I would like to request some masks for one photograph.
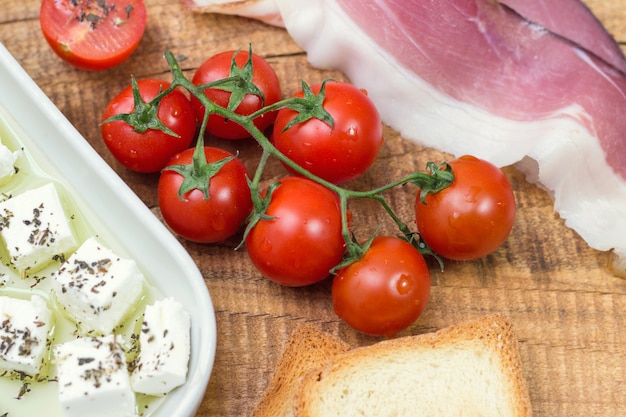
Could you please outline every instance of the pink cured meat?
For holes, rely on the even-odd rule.
[[[597,134],[609,163],[622,177],[626,178],[626,87],[624,74],[573,44],[523,19],[506,8],[488,0],[442,1],[438,2],[395,0],[381,1],[363,0],[337,2],[362,30],[368,28],[367,35],[398,61],[403,68],[409,69],[426,82],[452,98],[513,120],[535,120],[553,117],[575,103],[581,110],[573,114],[567,111],[564,117],[574,117],[580,123]],[[516,162],[520,157],[511,155],[511,162]]]
[[[270,8],[276,7],[275,16],[307,54],[309,61],[315,66],[341,70],[356,85],[367,89],[386,122],[408,139],[455,155],[473,154],[502,166],[516,163],[530,179],[544,186],[554,198],[555,211],[593,247],[599,250],[615,250],[621,275],[626,271],[626,98],[626,61],[618,46],[598,21],[579,0],[369,0],[272,0],[258,0]]]
[[[180,0],[185,7],[190,10],[199,13],[211,13],[235,15],[250,17],[275,26],[284,26],[275,0]]]
[[[578,8],[579,23],[583,24],[576,42],[565,37],[572,34],[573,22],[555,23],[551,9],[544,13],[530,7],[516,11],[495,1],[483,0],[428,1],[424,0],[275,0],[288,33],[307,53],[309,61],[315,66],[340,69],[358,86],[366,88],[388,124],[398,130],[404,137],[455,155],[473,154],[503,166],[517,163],[529,178],[549,190],[555,201],[555,208],[570,227],[577,231],[592,248],[615,251],[617,272],[623,274],[626,248],[626,116],[626,78],[622,69],[624,59],[615,43],[579,0],[557,1],[562,9]],[[537,23],[521,17],[523,11],[531,12]]]
[[[539,0],[500,0],[500,4],[505,4],[527,20],[537,23],[551,32],[568,40],[595,54],[600,58],[621,71],[626,73],[626,61],[622,52],[617,43],[613,41],[601,23],[584,4],[577,0],[571,1]]]

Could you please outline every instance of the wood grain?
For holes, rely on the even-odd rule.
[[[513,167],[504,169],[511,181],[520,207],[513,232],[504,246],[494,254],[478,262],[448,263],[443,273],[433,264],[432,298],[424,314],[405,334],[423,333],[487,313],[496,312],[506,313],[513,321],[518,336],[535,415],[539,417],[626,416],[626,281],[606,272],[607,254],[591,250],[553,211],[551,198],[543,191],[527,183]],[[79,72],[60,61],[48,47],[40,33],[38,18],[39,1],[0,0],[0,40],[89,142],[157,215],[156,176],[130,173],[114,161],[101,141],[97,124],[107,102],[129,83],[130,76],[170,78],[162,52],[172,50],[190,75],[206,57],[223,50],[244,47],[251,41],[257,53],[266,57],[280,75],[286,96],[299,88],[301,78],[311,83],[327,78],[344,79],[339,73],[314,69],[306,62],[306,56],[283,30],[238,17],[190,14],[175,0],[147,0],[149,19],[146,34],[135,54],[121,66],[101,73]],[[312,322],[358,346],[377,341],[354,333],[333,315],[328,282],[301,289],[282,288],[265,280],[253,269],[244,252],[234,252],[235,240],[222,245],[199,245],[182,242],[201,269],[215,306],[218,328],[218,348],[213,375],[197,416],[239,417],[248,415],[265,387],[291,330],[300,322]],[[367,175],[352,184],[355,188],[372,187],[415,170],[422,170],[427,160],[442,161],[447,155],[404,141],[395,131],[386,128],[386,144],[377,163]],[[626,0],[587,0],[589,6],[626,50]],[[380,224],[381,232],[394,233],[393,226],[376,206],[364,201],[352,203],[356,233],[364,235]],[[388,194],[390,205],[405,219],[411,219],[414,193],[402,187]],[[259,150],[253,142],[219,144],[239,151],[247,166],[253,170]],[[266,174],[269,179],[285,174],[277,163],[272,163]]]

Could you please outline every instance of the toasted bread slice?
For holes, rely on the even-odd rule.
[[[510,322],[500,315],[489,315],[472,322],[443,329],[438,332],[383,341],[370,346],[356,348],[336,356],[319,370],[311,372],[303,379],[296,394],[294,413],[296,417],[414,417],[418,416],[447,417],[524,417],[533,415],[523,374],[517,341]]]
[[[293,417],[293,403],[295,392],[302,377],[311,371],[319,368],[323,365],[332,357],[349,349],[349,345],[330,334],[323,332],[316,326],[309,324],[303,324],[296,328],[290,336],[275,372],[260,400],[253,411],[250,417]]]

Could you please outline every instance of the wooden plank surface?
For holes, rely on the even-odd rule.
[[[608,255],[592,250],[552,211],[552,201],[545,192],[525,182],[514,168],[505,168],[520,207],[512,235],[498,252],[480,261],[461,263],[448,262],[444,273],[433,266],[432,298],[423,316],[403,334],[419,334],[491,312],[503,312],[511,318],[517,332],[535,416],[541,417],[602,416],[626,416],[626,281],[610,274],[606,269]],[[308,65],[306,57],[283,30],[238,17],[190,14],[175,0],[147,0],[149,21],[144,39],[131,59],[115,69],[97,73],[77,71],[60,61],[47,46],[40,32],[38,20],[39,1],[0,0],[0,40],[89,142],[158,216],[156,193],[157,176],[133,174],[116,163],[102,144],[97,123],[107,102],[129,83],[129,76],[170,78],[162,53],[168,49],[184,59],[180,63],[189,75],[209,56],[222,50],[246,47],[251,41],[256,52],[266,57],[279,73],[286,96],[299,88],[301,78],[311,83],[330,77],[342,79],[342,74],[317,70]],[[357,335],[333,316],[329,281],[307,288],[282,288],[264,279],[253,269],[244,252],[234,252],[235,240],[222,245],[184,244],[201,269],[214,302],[218,328],[218,346],[214,372],[197,416],[239,417],[248,415],[267,383],[290,332],[299,322],[313,322],[356,346],[373,343],[376,339]],[[422,170],[427,160],[442,161],[447,156],[408,142],[387,127],[385,146],[373,170],[352,185],[356,188],[370,188],[414,170]],[[590,0],[586,1],[618,41],[626,47],[626,0]],[[364,234],[380,223],[382,232],[393,233],[394,227],[377,207],[364,201],[351,206],[357,234]],[[411,219],[414,194],[408,189],[396,189],[388,196],[393,208],[406,220]],[[258,150],[253,142],[219,144],[239,152],[250,170],[255,167]],[[272,162],[267,173],[267,180],[285,174],[281,166]]]

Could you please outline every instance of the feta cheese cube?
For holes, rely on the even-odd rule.
[[[47,338],[51,327],[52,313],[48,307],[45,300],[39,296],[33,295],[30,300],[13,298],[8,296],[0,296],[0,368],[11,371],[17,371],[33,376],[39,373],[42,366],[44,356],[48,350]]]
[[[106,335],[108,336],[79,338],[55,346],[54,353],[57,365],[58,391],[60,405],[64,416],[69,417],[132,417],[136,416],[136,404],[135,395],[131,389],[128,370],[121,337],[116,335]]]
[[[187,375],[190,352],[190,316],[180,303],[171,298],[166,298],[146,307],[140,335],[140,353],[134,370],[131,375],[131,385],[136,392],[152,395],[158,395],[165,394],[178,386],[184,384]]]
[[[20,153],[19,151],[13,152],[7,147],[4,144],[0,143],[0,184],[6,182],[10,177],[16,173],[15,163]]]
[[[19,272],[35,272],[48,264],[57,256],[76,248],[76,242],[65,214],[56,188],[51,182],[41,187],[24,192],[0,203],[0,234],[4,240],[13,264]]]
[[[139,270],[134,260],[119,257],[114,252],[100,244],[95,238],[91,237],[84,242],[61,267],[53,276],[53,289],[60,304],[73,320],[77,323],[83,332],[94,332],[98,334],[109,334],[122,320],[130,311],[142,293],[143,275]]]

